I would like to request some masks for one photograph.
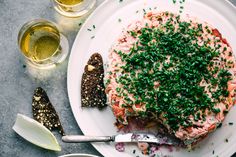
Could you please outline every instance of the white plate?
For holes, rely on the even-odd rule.
[[[72,110],[77,122],[84,134],[89,135],[112,135],[117,133],[114,125],[115,119],[109,107],[108,107],[103,112],[96,109],[81,109],[81,103],[80,88],[83,69],[91,54],[95,52],[101,53],[105,61],[107,58],[109,49],[115,40],[121,32],[122,28],[126,27],[130,23],[136,19],[142,18],[143,12],[143,8],[147,9],[157,7],[156,10],[178,12],[179,6],[173,4],[171,0],[123,0],[123,2],[119,2],[119,0],[107,0],[95,10],[82,27],[75,40],[69,60],[68,73],[68,92]],[[234,52],[236,53],[236,22],[235,18],[236,14],[236,9],[228,1],[220,0],[187,0],[184,5],[184,14],[188,13],[192,16],[208,22],[220,30],[232,47]],[[227,116],[222,127],[212,134],[207,137],[194,151],[181,150],[170,152],[162,149],[158,152],[161,154],[168,154],[175,157],[209,157],[213,156],[228,157],[234,153],[236,149],[236,111],[234,106]],[[115,150],[114,144],[102,143],[94,143],[93,146],[103,155],[109,157],[117,156],[128,157],[137,155],[137,150],[135,155],[132,153],[136,146],[127,146],[125,152],[121,153]],[[235,124],[231,126],[227,125],[229,121]],[[226,138],[230,140],[227,144],[225,141]],[[93,29],[93,25],[95,25],[96,29]],[[96,38],[91,39],[92,35]],[[88,28],[93,31],[87,31]],[[139,13],[135,13],[138,9]],[[120,18],[122,22],[118,22]]]
[[[60,156],[58,157],[99,157],[94,155],[88,154],[69,154]]]

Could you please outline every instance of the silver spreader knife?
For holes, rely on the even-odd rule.
[[[120,134],[112,136],[93,136],[75,135],[67,135],[62,137],[62,141],[65,142],[69,143],[73,143],[92,142],[125,142],[123,143],[130,142],[141,142],[154,143],[162,145],[178,145],[179,142],[172,138],[169,138],[165,136],[161,136],[152,134],[142,133],[128,133],[124,134]]]

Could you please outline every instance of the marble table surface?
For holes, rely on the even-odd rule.
[[[66,85],[67,67],[68,59],[57,67],[57,68],[49,70],[38,70],[30,68],[25,65],[24,59],[20,53],[17,44],[17,35],[20,28],[24,23],[30,20],[40,18],[44,18],[55,22],[62,26],[64,31],[68,37],[70,46],[72,46],[75,37],[79,28],[79,23],[84,21],[84,19],[71,19],[63,17],[56,13],[50,1],[51,0],[0,0],[0,71],[0,117],[1,115],[0,124],[0,157],[50,157],[73,153],[88,153],[102,156],[89,144],[65,144],[60,140],[61,136],[55,132],[55,134],[62,148],[61,152],[48,151],[33,145],[26,141],[15,133],[12,129],[12,127],[15,121],[17,113],[22,113],[32,118],[32,109],[31,105],[32,101],[32,95],[35,88],[39,86],[43,87],[47,92],[50,99],[60,116],[61,121],[64,127],[65,132],[69,134],[82,134],[73,116],[70,106],[67,93],[67,83]],[[97,5],[103,2],[103,0],[98,0]],[[231,0],[232,3],[236,4],[236,0]]]

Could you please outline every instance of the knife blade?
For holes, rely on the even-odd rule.
[[[93,136],[75,135],[67,135],[62,137],[62,141],[64,142],[71,143],[93,142],[115,142],[120,143],[118,142],[131,143],[139,142],[154,143],[162,145],[178,145],[179,143],[180,142],[176,139],[172,137],[168,137],[164,135],[158,134],[157,135],[148,133],[127,133],[123,134],[119,134],[111,136]]]

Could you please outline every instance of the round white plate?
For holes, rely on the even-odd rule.
[[[92,53],[99,52],[103,57],[105,63],[106,61],[110,47],[125,27],[134,20],[142,18],[143,13],[143,9],[147,10],[156,8],[157,11],[169,11],[178,13],[179,9],[179,5],[174,5],[171,0],[123,0],[123,3],[118,0],[107,0],[95,10],[91,16],[87,20],[79,32],[74,42],[68,65],[68,91],[71,107],[76,120],[84,134],[89,135],[112,135],[117,133],[114,125],[115,119],[109,107],[102,111],[95,109],[81,109],[81,92],[80,94],[81,79],[84,67]],[[222,0],[187,0],[184,4],[184,10],[183,14],[189,14],[193,17],[197,17],[202,20],[207,22],[218,28],[223,35],[228,41],[232,47],[234,52],[236,53],[236,10],[230,2]],[[236,108],[234,107],[227,116],[221,128],[211,134],[193,151],[189,152],[186,150],[174,150],[171,152],[163,148],[158,153],[162,155],[167,154],[174,157],[209,157],[213,156],[228,157],[234,153],[236,149]],[[94,143],[93,146],[103,155],[107,157],[127,157],[139,155],[137,150],[134,155],[132,150],[137,149],[135,145],[125,146],[125,152],[120,152],[116,151],[113,143]],[[234,121],[234,125],[230,126],[227,124]],[[94,24],[96,28],[94,30],[93,26]],[[228,142],[224,141],[228,138]]]
[[[60,156],[58,157],[99,157],[94,155],[88,154],[69,154]]]

